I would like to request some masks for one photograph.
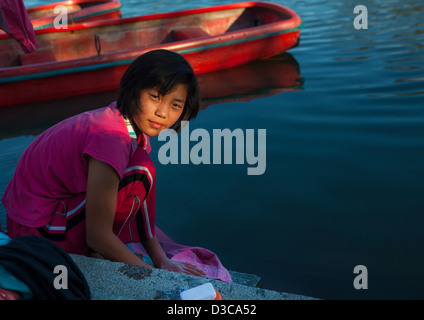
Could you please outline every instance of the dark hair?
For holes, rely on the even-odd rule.
[[[160,49],[148,52],[140,56],[132,62],[122,77],[120,83],[120,90],[117,102],[117,107],[121,114],[126,115],[132,118],[136,111],[139,107],[140,93],[142,89],[157,88],[161,97],[172,91],[178,83],[187,85],[187,96],[184,108],[182,114],[172,128],[178,132],[181,128],[181,121],[187,121],[196,117],[200,106],[200,91],[196,77],[193,70],[184,57],[174,52]]]

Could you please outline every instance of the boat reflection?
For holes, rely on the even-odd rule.
[[[287,91],[302,90],[303,80],[300,75],[300,68],[298,63],[290,53],[284,53],[274,57],[233,68],[197,75],[202,94],[202,110],[214,104],[238,101],[248,101],[256,98],[275,95]],[[0,139],[14,136],[38,134],[54,124],[79,113],[108,105],[112,101],[116,100],[119,93],[118,89],[104,92],[57,100],[4,107],[0,108]]]
[[[300,66],[294,57],[289,53],[284,53],[277,56],[263,60],[259,60],[248,64],[224,70],[198,75],[198,79],[202,93],[202,104],[201,108],[204,109],[210,105],[220,103],[236,101],[248,101],[257,98],[275,95],[287,91],[296,91],[302,89],[304,80],[300,75]]]

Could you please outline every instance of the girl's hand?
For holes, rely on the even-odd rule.
[[[186,274],[198,276],[204,276],[207,274],[195,266],[192,265],[187,263],[172,260],[168,258],[165,258],[161,263],[158,267],[158,268],[170,271],[172,271]]]

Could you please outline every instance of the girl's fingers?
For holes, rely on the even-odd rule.
[[[191,264],[187,263],[170,260],[168,259],[165,264],[164,264],[160,267],[167,270],[181,273],[198,276],[204,276],[207,274],[195,266]]]
[[[192,274],[190,275],[202,276],[206,275],[205,272],[204,272],[195,266],[192,265],[187,263],[183,263],[184,267],[185,273]]]

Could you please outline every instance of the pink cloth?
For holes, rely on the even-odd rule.
[[[207,277],[214,279],[218,279],[225,282],[233,282],[228,270],[223,266],[216,254],[209,250],[204,248],[188,246],[178,244],[174,241],[156,226],[156,235],[163,249],[171,260],[189,263],[196,266],[200,269],[205,272]],[[148,255],[141,243],[136,243],[131,243],[130,245],[134,252]]]
[[[0,29],[4,30],[8,35],[12,37],[18,41],[22,49],[26,53],[30,53],[34,51],[38,45],[35,36],[34,29],[22,0],[0,0]]]
[[[77,195],[86,193],[86,187],[88,170],[86,154],[113,166],[121,180],[127,167],[129,159],[136,148],[132,143],[122,115],[116,108],[116,102],[107,107],[86,112],[67,119],[50,128],[37,137],[27,148],[18,162],[15,172],[2,197],[2,201],[9,217],[20,224],[31,227],[39,227],[47,224],[52,220],[52,215],[60,203]]]

